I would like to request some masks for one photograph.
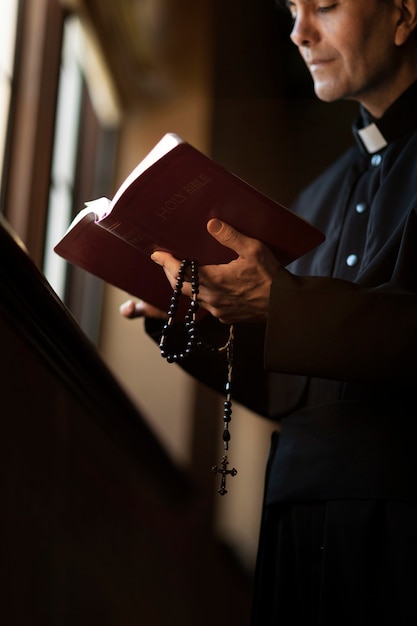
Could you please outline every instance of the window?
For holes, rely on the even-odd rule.
[[[102,281],[71,265],[54,253],[54,245],[61,239],[73,217],[77,214],[87,200],[94,199],[97,195],[110,194],[113,181],[114,158],[117,138],[117,115],[109,114],[110,98],[104,98],[106,111],[97,106],[98,90],[91,84],[90,73],[91,51],[78,17],[69,15],[66,19],[64,26],[54,139],[51,173],[51,181],[47,217],[43,270],[50,284],[72,312],[84,330],[93,341],[98,340],[102,287]],[[95,65],[94,77],[97,82],[97,73]]]
[[[0,174],[3,172],[7,142],[8,125],[12,92],[12,86],[14,65],[15,47],[19,0],[7,0],[9,1],[0,3]],[[0,183],[0,192],[2,189],[2,184],[3,176],[1,176]]]
[[[83,42],[78,19],[74,17],[70,17],[65,21],[58,94],[51,177],[43,269],[46,276],[61,299],[65,299],[66,277],[66,264],[64,260],[56,257],[53,251],[54,245],[63,235],[71,219],[73,211],[73,195],[75,183],[77,154],[83,85],[82,75],[78,60],[82,55]]]
[[[83,28],[79,18],[60,0],[0,0],[0,170],[3,174],[1,182],[1,210],[12,229],[23,240],[31,257],[72,312],[86,333],[94,340],[98,333],[101,286],[97,279],[65,263],[53,251],[54,246],[85,201],[102,194],[111,193],[119,116],[117,98],[96,44]]]

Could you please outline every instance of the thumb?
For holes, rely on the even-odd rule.
[[[207,229],[210,235],[212,235],[219,243],[235,252],[239,256],[243,256],[246,249],[249,238],[244,235],[228,224],[215,218],[207,222]]]

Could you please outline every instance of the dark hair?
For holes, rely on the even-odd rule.
[[[286,0],[274,0],[276,7],[281,10],[287,10],[288,12],[288,6]]]

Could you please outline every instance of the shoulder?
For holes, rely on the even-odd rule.
[[[339,157],[306,187],[301,190],[291,208],[295,212],[309,219],[315,214],[319,207],[323,208],[328,206],[330,202],[333,207],[336,198],[340,198],[341,189],[347,182],[347,178],[360,158],[361,154],[357,146],[352,146]]]

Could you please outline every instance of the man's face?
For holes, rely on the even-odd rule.
[[[375,115],[381,114],[391,102],[398,68],[398,48],[394,42],[399,13],[394,1],[372,0],[288,0],[287,4],[294,19],[294,24],[291,36],[292,41],[298,46],[300,53],[308,67],[313,79],[316,94],[321,100],[351,99],[359,101]]]

